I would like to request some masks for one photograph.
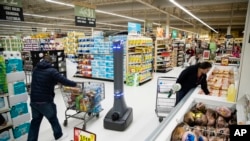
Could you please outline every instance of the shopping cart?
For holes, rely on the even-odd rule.
[[[171,111],[174,108],[176,99],[176,95],[172,88],[176,83],[176,79],[178,78],[172,77],[158,77],[157,82],[157,86],[156,103],[156,108],[155,110],[156,114],[159,118],[159,122],[162,122],[163,118],[165,118]]]
[[[63,97],[63,99],[67,108],[65,112],[65,119],[63,125],[67,127],[68,122],[68,118],[74,118],[79,119],[84,121],[83,124],[83,128],[81,129],[85,130],[86,128],[86,123],[94,117],[99,117],[99,113],[103,110],[101,105],[100,103],[105,97],[105,89],[104,83],[96,82],[78,82],[76,87],[71,87],[63,86],[62,85],[61,90]],[[73,112],[69,112],[69,110],[74,110],[73,114],[70,114]]]

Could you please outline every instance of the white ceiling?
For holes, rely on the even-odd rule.
[[[147,19],[152,21],[156,23],[165,24],[167,19],[167,14],[171,15],[170,16],[170,26],[183,29],[195,31],[201,31],[201,29],[210,31],[210,30],[194,19],[172,4],[167,0],[58,0],[56,1],[64,2],[72,4],[75,2],[80,2],[89,3],[96,6],[98,10],[109,12],[131,17],[138,18],[143,20]],[[232,30],[236,30],[243,31],[246,17],[248,0],[175,0],[182,5],[206,23],[215,29],[219,30],[222,32],[226,32],[227,27],[230,25]],[[65,18],[74,19],[74,9],[71,7],[50,3],[43,0],[23,0],[23,10],[25,14],[35,14],[48,16]],[[85,31],[86,32],[91,30],[90,28],[82,27],[74,27],[74,21],[68,21],[55,19],[41,18],[29,16],[24,15],[24,22],[20,23],[20,22],[15,23],[3,21],[0,21],[0,29],[7,28],[3,24],[15,25],[15,26],[23,29],[22,26],[35,27],[62,28],[61,25],[68,26],[67,28],[72,30],[76,29]],[[96,29],[102,30],[102,28],[107,28],[117,30],[127,30],[126,26],[128,22],[136,22],[141,23],[141,22],[115,16],[100,13],[96,13],[96,20],[97,22]],[[109,23],[121,25],[126,27],[119,27],[107,25],[99,24],[100,22],[105,23]],[[39,25],[36,23],[49,23],[54,25]],[[29,22],[36,22],[34,23],[27,23]]]

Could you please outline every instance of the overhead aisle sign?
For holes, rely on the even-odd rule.
[[[75,25],[78,26],[97,27],[96,26],[96,21],[95,6],[85,5],[83,6],[75,5],[74,14],[75,12]]]
[[[4,20],[19,21],[24,21],[23,11],[22,7],[22,3],[21,0],[0,0],[0,19]]]

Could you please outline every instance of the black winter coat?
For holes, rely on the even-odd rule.
[[[59,83],[63,84],[62,85],[75,87],[77,84],[74,82],[70,80],[69,80],[61,74],[53,67],[52,67],[51,63],[48,62],[44,60],[42,60],[42,61],[38,63],[34,69],[32,74],[31,89],[31,95],[30,93],[31,102],[53,102],[54,96],[55,96],[54,89],[55,85]]]
[[[182,71],[177,80],[176,83],[180,83],[181,85],[181,90],[179,91],[183,91],[185,93],[189,92],[189,90],[191,90],[193,88],[198,87],[196,86],[201,85],[201,87],[205,94],[209,94],[209,91],[207,87],[207,76],[206,74],[202,74],[199,79],[197,76],[198,72],[198,65],[193,65],[191,66],[190,66],[184,70]]]

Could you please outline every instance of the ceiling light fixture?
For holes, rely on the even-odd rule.
[[[218,31],[217,31],[211,27],[203,21],[189,11],[174,0],[168,0],[179,8],[181,9],[188,14],[198,21],[212,30],[216,33],[218,33]]]
[[[22,14],[26,16],[30,16],[42,18],[56,19],[61,20],[74,21],[74,19],[65,18],[55,17],[42,15],[34,14],[24,13]],[[114,24],[99,22],[95,22],[98,24],[108,25],[112,26],[121,27],[128,27],[126,26],[125,26]]]
[[[195,34],[197,33],[187,30],[174,27],[169,26],[171,27],[168,28],[175,29],[181,31],[187,32]]]
[[[42,25],[53,26],[48,28],[49,29],[54,29],[56,27],[61,29],[70,30],[84,30],[85,33],[88,30],[90,30],[90,27],[84,27],[72,26],[68,25],[54,24],[45,23],[29,22],[13,21],[12,21],[13,23],[17,22],[27,24],[33,24]],[[1,26],[4,27],[12,27],[16,28],[17,27],[22,28],[26,28],[28,29],[33,27],[29,26],[18,25],[12,25],[0,24],[0,28]],[[121,31],[121,29],[108,28],[100,27],[96,27],[95,29],[111,30],[114,31]],[[45,27],[41,27],[35,26],[35,28],[43,28]],[[8,21],[4,20],[2,21],[4,22],[10,23]],[[0,20],[1,23],[2,20]]]
[[[142,22],[145,22],[145,20],[140,19],[127,16],[122,15],[109,12],[98,10],[96,10],[96,12],[104,14],[106,14],[119,17],[128,19]]]
[[[119,17],[126,18],[132,20],[143,22],[145,22],[145,20],[140,19],[131,17],[118,14],[113,13],[100,10],[96,10],[98,9],[94,10],[99,13],[106,14]],[[67,3],[61,2],[50,0],[45,0],[48,2],[57,4],[71,7],[75,7],[74,6],[73,4],[69,4]]]
[[[74,5],[62,2],[55,1],[51,0],[44,0],[51,3],[60,4],[58,5],[63,5],[71,7],[74,7]]]
[[[97,22],[97,24],[110,25],[110,26],[123,27],[127,28],[127,26],[120,25],[114,24],[109,23]]]
[[[23,13],[23,15],[27,16],[31,16],[43,18],[56,19],[61,20],[74,21],[73,19],[63,18],[57,17],[47,16],[43,15],[31,14],[27,13]]]

